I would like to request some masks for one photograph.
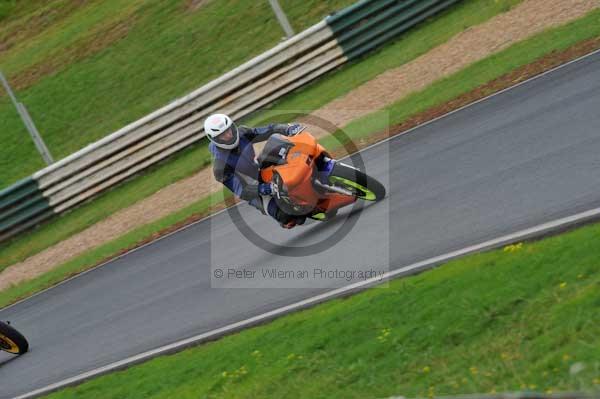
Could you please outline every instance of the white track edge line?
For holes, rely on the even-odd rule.
[[[216,339],[229,333],[235,332],[247,327],[271,320],[289,313],[312,306],[341,295],[363,290],[391,279],[434,267],[439,264],[469,254],[497,247],[520,240],[540,235],[587,220],[600,217],[600,207],[542,224],[494,239],[411,264],[388,272],[383,275],[335,289],[265,313],[167,345],[145,352],[78,375],[19,396],[14,399],[27,399],[52,392],[71,385],[75,385],[91,378],[127,367],[127,366],[146,361],[161,355],[175,352],[181,349],[207,341]]]
[[[600,48],[587,54],[534,76],[524,81],[489,95],[445,114],[423,123],[399,134],[392,136],[363,148],[356,153],[347,155],[339,159],[345,159],[357,153],[364,152],[372,148],[409,133],[433,123],[499,95],[516,88],[561,69],[570,65],[581,61],[596,54],[600,53]],[[84,275],[134,252],[193,226],[215,216],[216,216],[230,208],[226,208],[182,227],[176,230],[124,253],[118,256],[69,278],[12,304],[0,309],[2,311],[10,308],[44,293],[45,292]],[[238,206],[244,202],[240,202],[233,206]]]

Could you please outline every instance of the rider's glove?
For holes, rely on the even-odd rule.
[[[289,124],[287,128],[287,135],[289,136],[293,136],[303,131],[306,128],[302,125],[297,123],[292,123],[294,124]]]
[[[286,229],[290,229],[298,225],[302,225],[304,224],[306,220],[306,216],[298,216],[296,217],[291,219],[285,223],[280,223],[280,226]]]
[[[271,195],[273,190],[272,189],[271,183],[262,183],[258,185],[258,191],[260,195]]]
[[[290,220],[289,222],[285,223],[280,223],[281,228],[290,229],[296,226],[296,220]]]

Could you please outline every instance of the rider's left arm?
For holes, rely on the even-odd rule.
[[[245,135],[253,142],[260,142],[265,141],[273,134],[277,133],[288,136],[290,129],[289,131],[290,124],[284,124],[274,123],[266,126],[261,127],[249,128],[249,132]]]

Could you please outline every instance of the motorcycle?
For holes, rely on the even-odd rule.
[[[24,336],[9,324],[4,322],[0,321],[0,349],[9,353],[17,355],[21,355],[27,352],[29,348],[28,342]]]
[[[358,199],[377,202],[385,197],[386,189],[379,181],[356,168],[334,159],[317,141],[315,137],[304,129],[293,136],[274,134],[269,138],[257,159],[260,171],[259,176],[264,183],[271,183],[273,197],[281,210],[291,215],[308,217],[315,220],[325,221],[330,219],[337,213],[338,209],[354,203]]]

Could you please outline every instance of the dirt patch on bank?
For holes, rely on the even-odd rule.
[[[87,5],[88,1],[82,0],[71,0],[59,7],[46,8],[24,16],[13,19],[9,16],[3,23],[7,27],[0,30],[0,57],[5,52],[9,50],[16,45],[38,35],[51,26],[67,18],[74,12],[80,8]]]
[[[125,37],[135,22],[135,18],[133,16],[125,21],[114,22],[107,25],[98,27],[88,35],[68,47],[48,56],[43,61],[28,68],[17,74],[11,78],[11,84],[18,90],[22,90],[32,86],[46,76],[52,75],[63,70],[79,61],[94,55],[109,47],[121,39]]]
[[[209,4],[212,0],[185,0],[184,3],[184,10],[187,12],[194,12],[203,7]]]
[[[350,104],[356,104],[358,109],[377,110],[466,66],[544,29],[565,23],[582,16],[600,5],[597,1],[527,0],[521,5],[479,26],[469,29],[455,37],[445,44],[404,66],[387,72],[314,113],[321,117],[332,110],[336,102],[339,108],[334,117],[341,118],[340,127],[359,116],[355,112],[345,117],[339,115],[339,109],[349,109]],[[156,220],[185,207],[218,188],[213,182],[212,171],[208,167],[195,175],[166,187],[155,194],[64,241],[4,270],[0,275],[0,290],[18,282],[36,277],[88,250],[103,244],[133,229]],[[565,51],[553,53],[529,65],[525,66],[440,106],[414,116],[400,125],[391,127],[389,132],[381,132],[356,144],[363,147],[390,135],[400,134],[410,128],[538,74],[555,66],[600,48],[600,38],[582,43]],[[475,58],[465,52],[467,42],[477,47],[480,39],[490,47],[486,51],[479,46]],[[512,34],[508,36],[498,35],[498,28],[507,23]],[[142,240],[146,242],[172,231],[175,226]],[[515,28],[517,23],[512,21],[521,21],[521,27],[530,33],[525,36]],[[206,215],[196,215],[175,227],[190,223]],[[431,56],[439,61],[437,74],[431,64]],[[457,70],[451,62],[445,60],[444,54],[451,60],[462,63]],[[554,13],[543,13],[547,9],[553,9]],[[534,14],[525,17],[524,11]],[[536,25],[536,29],[531,31],[531,25]],[[365,99],[374,100],[367,103]]]

